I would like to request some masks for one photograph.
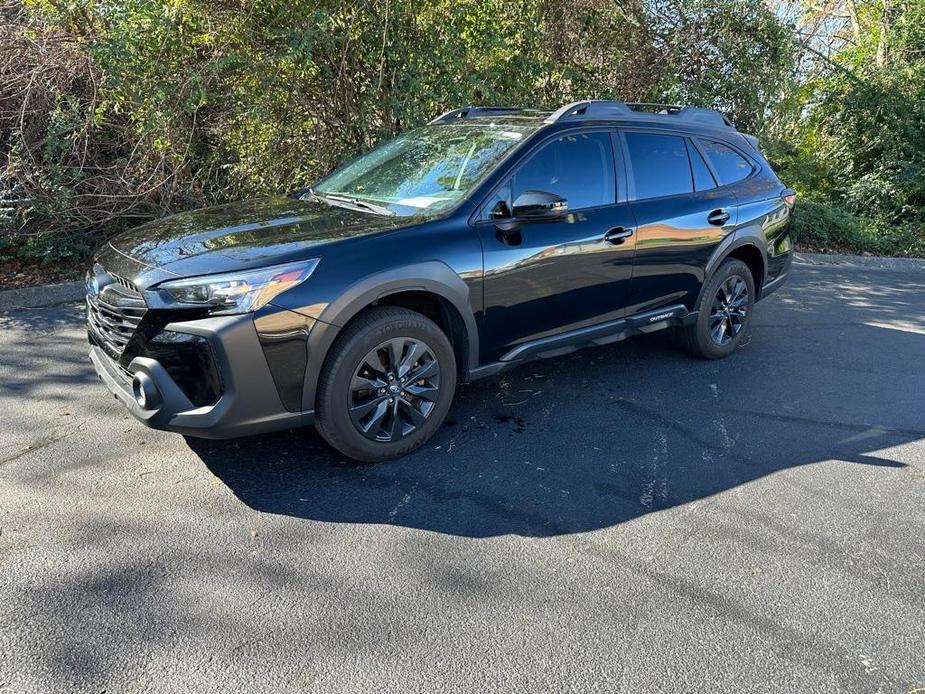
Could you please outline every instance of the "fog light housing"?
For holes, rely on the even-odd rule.
[[[132,387],[134,398],[141,409],[148,410],[154,409],[161,403],[161,397],[160,393],[152,379],[145,373],[140,372],[135,374],[132,383]]]

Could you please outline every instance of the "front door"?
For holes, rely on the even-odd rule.
[[[616,167],[610,131],[604,130],[563,134],[546,143],[524,161],[484,206],[483,219],[478,225],[484,251],[484,313],[481,328],[483,354],[486,360],[495,360],[514,347],[535,339],[623,317],[628,300],[635,243],[635,221],[629,205],[616,202]],[[526,191],[541,191],[558,195],[568,202],[568,214],[564,219],[521,221],[512,218],[513,201]]]

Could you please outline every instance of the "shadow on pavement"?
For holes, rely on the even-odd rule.
[[[312,433],[292,432],[227,442],[188,439],[189,446],[244,503],[259,511],[336,523],[382,523],[470,537],[503,535],[548,536],[602,529],[652,512],[700,500],[786,469],[824,461],[834,464],[904,468],[886,449],[925,437],[920,395],[925,386],[921,369],[908,368],[925,353],[925,335],[898,324],[911,289],[894,288],[880,295],[858,288],[849,303],[832,284],[813,287],[813,301],[805,301],[802,289],[762,303],[748,345],[723,362],[696,361],[676,352],[665,336],[651,336],[562,358],[523,366],[497,381],[461,387],[448,424],[425,448],[404,459],[375,466],[348,464]],[[813,270],[802,269],[804,283],[813,280]]]
[[[645,514],[707,497],[790,467],[829,459],[868,465],[906,467],[900,463],[871,454],[870,450],[924,437],[925,433],[908,434],[851,432],[839,427],[819,432],[800,458],[766,440],[769,428],[784,436],[788,427],[756,417],[750,423],[762,429],[760,442],[768,446],[765,453],[737,453],[704,441],[700,435],[681,423],[660,423],[659,418],[621,401],[617,408],[650,421],[653,442],[614,441],[625,448],[614,452],[577,452],[575,456],[535,461],[507,457],[490,461],[460,453],[453,459],[420,454],[376,467],[340,464],[322,444],[304,434],[287,434],[257,438],[235,444],[218,444],[190,439],[190,446],[243,502],[259,511],[335,523],[384,523],[469,537],[484,537],[508,534],[546,536],[583,532],[612,526]],[[755,433],[749,425],[736,433],[747,437]],[[540,450],[542,441],[530,446]]]

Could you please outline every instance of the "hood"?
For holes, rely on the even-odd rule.
[[[398,228],[410,224],[407,218],[383,216],[330,205],[322,202],[276,197],[256,199],[182,213],[147,223],[113,238],[109,245],[113,250],[162,277],[169,276],[185,277],[253,268],[312,257],[312,249],[320,244]]]

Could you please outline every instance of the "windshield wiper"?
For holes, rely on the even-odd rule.
[[[358,198],[333,194],[321,194],[309,189],[308,194],[313,197],[325,201],[329,201],[346,203],[353,206],[368,210],[377,214],[388,216],[394,216],[395,212],[384,206],[369,202]]]

